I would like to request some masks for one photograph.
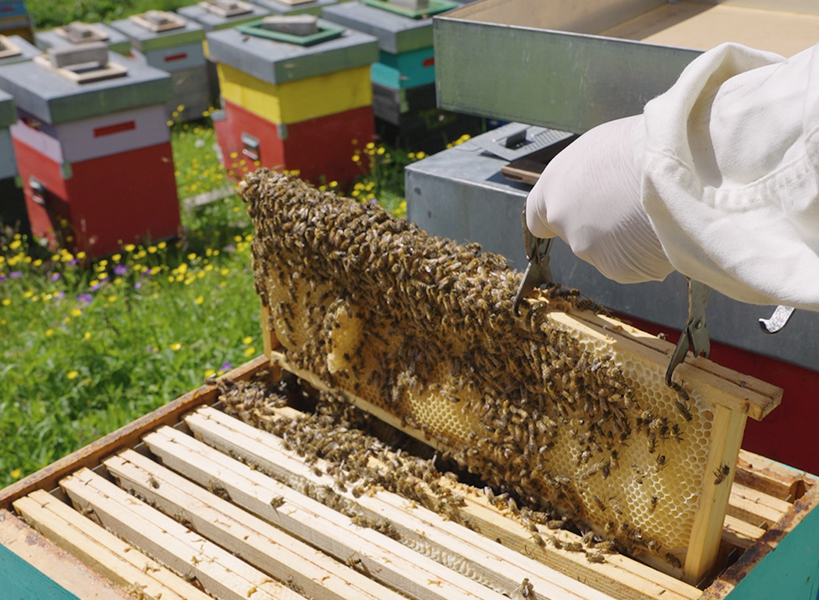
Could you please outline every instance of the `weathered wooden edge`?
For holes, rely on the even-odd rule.
[[[810,488],[815,486],[817,482],[816,477],[799,470],[745,450],[740,450],[737,474],[737,482],[785,501],[792,503],[802,497]]]
[[[819,509],[819,486],[813,486],[805,495],[794,503],[792,510],[783,517],[777,524],[762,535],[752,547],[745,551],[739,559],[713,582],[704,592],[699,600],[724,600],[737,584],[749,574],[769,554],[774,551],[779,543],[792,531],[798,526],[811,511]]]
[[[712,571],[717,558],[736,467],[737,459],[746,421],[746,415],[721,407],[716,408],[711,434],[711,445],[704,474],[699,507],[695,519],[684,564],[683,580],[695,586]],[[728,467],[728,472],[716,475],[724,467]]]
[[[44,574],[66,590],[84,599],[93,600],[126,600],[131,598],[125,591],[116,586],[109,580],[88,567],[77,558],[62,549],[10,512],[0,508],[0,544]]]
[[[173,425],[177,423],[181,414],[203,403],[213,403],[218,395],[218,386],[214,384],[206,384],[147,414],[3,489],[0,492],[0,508],[9,510],[13,501],[36,489],[43,489],[49,491],[57,487],[59,480],[72,472],[84,467],[92,468],[97,466],[103,458],[125,447],[134,447],[145,433],[162,425]],[[235,380],[246,380],[270,365],[266,356],[260,356],[228,372],[220,379]]]
[[[761,420],[780,404],[783,394],[783,389],[751,376],[737,372],[701,357],[693,357],[690,353],[678,368],[677,374],[684,379],[697,380],[719,392],[708,399],[729,409],[747,413],[754,420]],[[661,365],[668,364],[676,347],[670,343],[613,318],[597,315],[588,311],[573,311],[566,314],[588,326],[598,329],[600,333],[614,339],[617,344]]]

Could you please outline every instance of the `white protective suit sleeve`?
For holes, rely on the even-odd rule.
[[[648,103],[642,116],[620,121],[628,124],[632,164],[614,139],[607,135],[606,150],[622,157],[617,175],[608,179],[599,159],[590,166],[604,175],[587,171],[586,179],[599,179],[613,191],[605,192],[637,226],[624,223],[611,230],[631,241],[619,243],[626,253],[608,243],[598,248],[589,261],[621,282],[664,278],[663,261],[668,260],[678,271],[736,299],[757,304],[785,304],[819,311],[819,60],[819,46],[788,58],[734,44],[724,44],[696,58],[667,92]],[[548,213],[547,192],[566,188],[565,177],[552,174],[542,186],[540,180],[527,201],[527,218],[534,234],[565,234]],[[636,171],[641,204],[620,194],[631,171]],[[636,214],[640,205],[654,230],[647,233]],[[660,242],[665,256],[653,251],[652,232]],[[648,254],[648,270],[638,268]],[[568,237],[582,231],[576,224]],[[613,260],[619,267],[600,267]]]

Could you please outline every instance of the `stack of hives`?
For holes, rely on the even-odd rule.
[[[362,146],[373,138],[374,129],[369,67],[377,58],[376,38],[305,15],[296,17],[269,17],[267,21],[242,25],[232,29],[207,33],[210,56],[217,63],[224,110],[222,119],[215,122],[217,138],[229,176],[236,180],[258,166],[299,171],[303,177],[314,182],[335,180],[344,185],[362,173],[360,167],[351,160],[358,144]]]
[[[89,257],[115,252],[123,243],[170,237],[178,234],[179,211],[171,146],[163,104],[171,96],[168,74],[110,52],[103,42],[51,49],[48,56],[36,56],[30,61],[0,67],[0,87],[14,97],[19,119],[10,129],[19,170],[25,189],[27,210],[34,235],[55,244],[59,239],[73,249],[85,251]]]
[[[365,0],[328,7],[323,10],[323,18],[375,36],[379,39],[380,56],[371,71],[374,111],[378,133],[388,144],[435,152],[462,135],[481,133],[485,128],[484,120],[476,117],[458,114],[437,109],[435,86],[435,61],[433,43],[433,16],[458,7],[458,3],[447,0]]]
[[[24,0],[0,0],[0,35],[9,36],[19,36],[30,42],[33,42],[33,20],[28,13]]]
[[[257,230],[253,246],[256,287],[269,314],[268,325],[285,349],[281,361],[318,384],[344,391],[365,408],[445,450],[465,468],[535,504],[580,521],[672,571],[683,566],[688,579],[699,578],[713,560],[746,413],[759,418],[778,401],[755,391],[765,386],[747,377],[742,384],[716,381],[684,366],[675,390],[664,385],[665,354],[599,329],[619,327],[582,310],[591,304],[570,290],[555,289],[515,317],[510,305],[520,278],[500,257],[425,234],[412,225],[392,218],[380,208],[323,194],[296,180],[262,171],[250,176],[241,188]],[[584,314],[582,321],[563,311]]]
[[[180,121],[187,121],[202,118],[204,112],[211,106],[210,89],[203,46],[204,30],[200,25],[181,16],[167,11],[150,10],[144,13],[112,22],[110,26],[128,37],[131,42],[131,53],[137,61],[169,73],[172,81],[173,96],[166,106],[169,118]]]

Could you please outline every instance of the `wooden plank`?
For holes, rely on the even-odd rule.
[[[242,507],[342,561],[360,560],[359,567],[375,579],[411,597],[426,600],[478,600],[502,600],[501,595],[373,530],[356,527],[342,514],[301,494],[240,462],[188,436],[166,427],[145,437],[145,443],[168,467],[203,486],[217,485],[225,489],[234,503]]]
[[[15,580],[22,581],[24,585],[34,578],[37,571],[81,600],[130,600],[125,592],[103,577],[91,570],[76,558],[58,547],[6,510],[0,510],[0,551],[12,554],[20,559],[20,563],[13,565],[12,577],[7,578],[4,573],[0,578],[3,583],[3,591],[12,595],[10,586]],[[32,576],[28,577],[25,572],[29,567],[33,570]],[[28,592],[33,588],[27,587]]]
[[[700,590],[622,555],[617,554],[607,555],[605,564],[589,563],[584,554],[556,548],[552,544],[542,547],[534,542],[532,535],[520,522],[504,515],[473,487],[457,484],[442,476],[437,483],[464,497],[464,505],[451,507],[460,522],[468,522],[483,536],[525,557],[546,565],[578,581],[584,582],[612,597],[625,599],[654,598],[662,595],[665,600],[699,598]],[[288,473],[282,470],[283,460],[279,455],[275,461],[271,453],[281,450],[285,457],[288,453],[278,444],[278,438],[211,409],[199,409],[203,413],[209,414],[226,427],[245,434],[249,438],[238,445],[223,446],[223,450],[259,462],[246,452],[248,443],[254,440],[265,444],[262,460],[269,463],[270,470],[276,472],[278,477],[288,477]],[[569,531],[553,532],[541,529],[542,538],[547,539],[553,534],[564,545],[581,543],[581,537]],[[284,418],[295,419],[305,416],[291,407],[282,407],[273,411]],[[420,486],[434,497],[426,483],[418,479],[408,478],[408,484]],[[326,471],[324,460],[316,460],[316,466]],[[371,457],[371,467],[388,469],[385,465],[378,465]],[[309,476],[312,472],[305,467],[300,470]],[[325,482],[332,487],[334,481],[330,479]]]
[[[700,357],[694,357],[689,354],[675,372],[679,378],[688,381],[696,381],[708,402],[736,411],[745,413],[754,420],[761,420],[780,404],[783,393],[782,389],[748,375],[742,374]],[[576,322],[582,322],[597,331],[599,335],[610,337],[621,349],[666,367],[674,351],[675,345],[613,318],[595,314],[588,311],[573,311],[558,318],[570,326]]]
[[[139,594],[147,600],[209,600],[208,596],[185,581],[51,495],[43,491],[37,491],[28,496],[17,500],[14,504],[15,509],[29,522],[56,544],[82,561],[95,571],[106,577],[132,594]]]
[[[761,529],[767,529],[780,520],[790,509],[792,505],[788,503],[748,487],[735,483],[732,487],[727,510],[727,514],[742,520]]]
[[[111,582],[90,569],[75,557],[61,549],[8,511],[0,509],[0,545],[12,552],[27,563],[82,600],[127,600],[131,597]],[[15,577],[26,582],[18,565],[15,569]],[[4,592],[11,591],[4,586]],[[7,580],[2,576],[4,584]]]
[[[742,449],[739,454],[738,466],[736,481],[741,484],[790,503],[800,498],[816,482],[814,478],[801,471]]]
[[[209,384],[192,391],[134,421],[5,488],[0,491],[0,509],[9,509],[13,501],[36,489],[52,490],[57,487],[59,479],[82,467],[95,468],[103,458],[123,449],[135,446],[145,433],[162,425],[175,425],[182,414],[201,404],[213,404],[218,397],[218,386]],[[260,356],[228,372],[220,379],[229,380],[246,380],[269,365],[268,358]]]
[[[60,481],[60,485],[79,509],[99,520],[102,525],[187,578],[195,578],[207,592],[223,600],[246,600],[252,595],[254,600],[303,600],[302,596],[275,581],[214,544],[130,495],[86,468]]]
[[[538,592],[554,600],[565,599],[611,600],[606,594],[573,580],[565,575],[500,545],[487,545],[485,538],[467,528],[452,522],[393,493],[381,491],[356,498],[351,492],[336,490],[337,494],[362,510],[368,518],[377,520],[384,519],[395,527],[405,544],[415,548],[421,548],[437,556],[437,560],[459,571],[471,573],[471,577],[496,589],[513,591],[523,579],[529,579]],[[214,409],[203,408],[188,417],[188,424],[205,441],[222,440],[221,450],[239,456],[298,490],[312,486],[315,490],[323,486],[334,487],[334,479],[326,475],[317,475],[296,454],[285,449],[279,438],[249,426]],[[325,461],[318,460],[315,466],[326,467]]]
[[[698,513],[695,519],[683,569],[683,580],[695,586],[713,569],[719,548],[719,541],[723,531],[724,521],[746,419],[746,413],[729,410],[721,405],[715,408],[711,431],[711,444],[705,470]],[[726,467],[729,471],[717,477],[716,473]]]
[[[725,543],[735,546],[744,550],[752,547],[765,532],[764,530],[735,517],[726,514],[723,528],[722,539]]]
[[[121,454],[107,459],[104,464],[111,474],[127,489],[133,489],[155,507],[169,515],[183,519],[197,531],[266,573],[281,581],[291,581],[313,600],[346,600],[354,598],[364,600],[401,600],[403,597],[298,540],[132,450]]]

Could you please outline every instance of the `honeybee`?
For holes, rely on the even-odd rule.
[[[718,485],[722,483],[727,477],[730,473],[730,467],[727,463],[723,463],[718,469],[714,471],[715,478],[714,485]]]

